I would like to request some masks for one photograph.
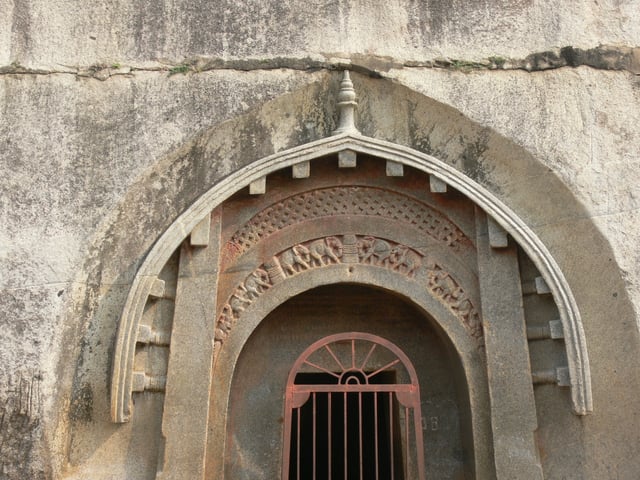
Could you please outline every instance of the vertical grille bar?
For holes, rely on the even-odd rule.
[[[393,418],[393,392],[389,392],[389,411],[390,433],[389,437],[391,438],[390,445],[390,460],[391,480],[394,480],[395,476],[394,453],[394,441]]]
[[[378,434],[378,394],[377,391],[374,395],[374,446],[375,468],[375,480],[379,480],[379,457]]]
[[[348,428],[347,405],[347,392],[344,392],[344,413],[343,417],[344,421],[344,454],[344,480],[348,480],[348,443],[347,436],[348,438],[347,432]]]
[[[297,447],[297,462],[296,460],[297,468],[297,480],[300,480],[300,471],[301,457],[300,453],[301,447],[301,437],[300,439],[301,430],[300,426],[301,422],[301,408],[296,408],[297,426],[297,435],[296,439]]]
[[[296,476],[297,480],[300,480],[300,422],[300,416],[302,412],[302,409],[296,407],[296,466]]]
[[[328,418],[327,422],[328,438],[328,480],[331,480],[332,476],[332,395],[329,391],[328,396]]]
[[[317,414],[316,397],[316,392],[313,392],[312,397],[313,418],[312,419],[312,436],[313,434],[312,443],[312,466],[313,472],[312,476],[313,480],[317,479],[316,478],[316,418]]]
[[[359,433],[359,468],[360,480],[363,480],[363,433],[362,428],[363,430],[362,418],[363,414],[362,405],[362,393],[358,391],[358,411]]]

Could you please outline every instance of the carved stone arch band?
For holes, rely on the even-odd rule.
[[[121,316],[116,342],[111,385],[111,412],[114,422],[126,422],[130,419],[133,365],[138,328],[146,301],[163,266],[185,238],[213,209],[240,189],[278,170],[346,150],[376,157],[408,166],[433,176],[455,188],[481,208],[511,235],[533,261],[548,285],[556,302],[564,329],[574,411],[582,416],[592,410],[591,378],[583,327],[576,301],[562,272],[547,248],[523,220],[489,191],[459,171],[434,157],[406,147],[368,137],[352,132],[347,132],[277,153],[251,163],[222,180],[203,195],[173,223],[157,241],[136,274]]]
[[[232,385],[232,376],[227,372],[232,372],[244,346],[264,318],[285,302],[303,293],[325,285],[339,283],[349,283],[391,291],[419,309],[432,319],[459,357],[465,382],[474,387],[469,390],[469,402],[474,405],[485,405],[489,397],[485,356],[483,350],[479,348],[477,340],[473,338],[451,309],[432,295],[425,295],[425,289],[420,283],[394,270],[384,269],[368,264],[355,264],[351,273],[349,264],[332,264],[325,267],[329,272],[328,276],[320,269],[303,270],[297,276],[295,281],[278,283],[272,286],[268,294],[262,295],[249,305],[243,313],[242,321],[238,322],[234,331],[216,357],[214,362],[211,389],[217,395],[212,395],[210,409],[219,413],[217,420],[221,426],[226,424]],[[491,426],[481,408],[470,412],[473,438],[478,458],[485,458],[492,445],[485,440],[490,437]],[[225,451],[227,439],[225,435],[219,435],[211,438],[211,450],[219,452]]]
[[[290,279],[294,279],[301,273],[333,265],[342,264],[352,266],[356,264],[372,266],[394,272],[420,284],[423,288],[447,307],[459,320],[473,338],[480,342],[483,333],[478,309],[459,281],[441,265],[425,263],[425,256],[415,249],[388,239],[366,235],[347,234],[314,239],[294,245],[278,253],[264,263],[258,266],[235,287],[225,303],[221,307],[215,329],[216,355],[224,342],[231,333],[235,324],[240,321],[243,313],[256,299],[267,293],[272,286]]]

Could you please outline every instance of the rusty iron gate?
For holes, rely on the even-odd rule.
[[[314,343],[302,353],[291,369],[286,388],[282,480],[411,480],[410,475],[420,480],[425,480],[420,393],[416,372],[408,358],[396,345],[376,335],[356,332],[350,332],[328,336]]]

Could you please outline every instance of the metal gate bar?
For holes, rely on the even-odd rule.
[[[374,428],[375,434],[374,438],[375,464],[375,480],[379,480],[379,470],[378,447],[378,402],[377,404],[378,398],[378,393],[374,393]],[[375,343],[371,351],[375,348]]]
[[[332,412],[331,408],[332,402],[332,396],[330,392],[327,397],[328,407],[328,441],[328,480],[331,480],[332,474],[332,441],[331,443],[332,435]]]
[[[389,408],[390,416],[389,414],[390,424],[390,432],[389,436],[390,440],[390,462],[391,466],[390,470],[391,474],[391,480],[394,480],[395,474],[395,465],[394,458],[395,460],[394,449],[394,443],[393,438],[394,440],[393,421],[393,394],[389,391]]]
[[[311,345],[297,360],[290,373],[286,392],[282,480],[330,480],[336,473],[336,468],[342,471],[343,480],[360,480],[415,477],[419,480],[425,480],[419,387],[414,369],[405,354],[391,342],[370,334],[352,332],[330,336]],[[395,383],[395,374],[379,375],[396,367],[405,367],[411,383]],[[322,376],[323,382],[296,381],[302,365],[307,373],[311,367],[318,374],[303,373],[309,378],[316,379]],[[389,359],[389,352],[395,356],[391,361],[385,361],[382,367],[375,366],[375,357]],[[314,361],[308,360],[318,349],[329,353],[329,357],[317,355]],[[361,349],[365,359],[360,363],[356,359]],[[395,422],[399,407],[403,421]],[[342,409],[334,396],[341,393]],[[388,352],[382,351],[374,356],[377,347],[384,347]],[[342,449],[341,464],[335,456]],[[326,415],[326,429],[322,426],[325,422],[318,422]],[[350,353],[350,362],[344,359]],[[415,431],[411,434],[411,423]],[[326,443],[322,439],[326,432]],[[386,401],[380,403],[386,394]],[[367,369],[369,362],[373,368]],[[321,451],[326,444],[326,452]]]
[[[344,434],[344,458],[343,462],[344,466],[344,480],[348,480],[348,433],[347,428],[343,428]],[[347,393],[345,390],[344,395],[344,414],[343,418],[344,420],[344,424],[347,425],[348,423],[348,400]]]
[[[362,392],[358,392],[358,411],[359,433],[359,464],[360,480],[363,480],[363,449],[362,428],[362,418],[363,414],[362,407]],[[374,433],[377,435],[377,432]]]

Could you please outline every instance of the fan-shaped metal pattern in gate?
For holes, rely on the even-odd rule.
[[[282,480],[324,480],[389,479],[398,480],[412,478],[425,479],[423,442],[419,384],[415,370],[406,354],[390,341],[372,334],[356,332],[349,332],[328,336],[316,342],[306,349],[294,364],[290,372],[286,388]]]

